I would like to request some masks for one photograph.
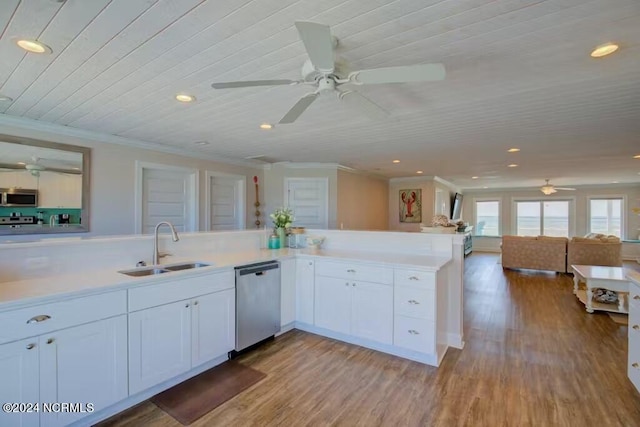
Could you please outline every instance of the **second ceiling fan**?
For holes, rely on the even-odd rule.
[[[353,71],[346,74],[342,71],[345,67],[340,63],[336,63],[334,49],[337,44],[337,39],[332,36],[329,26],[316,23],[299,21],[295,24],[309,57],[302,67],[302,80],[279,79],[275,80],[240,81],[213,83],[212,88],[217,89],[224,89],[263,86],[304,84],[316,87],[314,91],[305,95],[280,119],[279,124],[286,124],[293,123],[318,97],[320,93],[334,92],[340,100],[361,110],[371,118],[378,119],[388,116],[388,112],[358,92],[340,86],[349,84],[354,85],[417,82],[443,80],[446,75],[444,65],[439,63],[392,67]]]

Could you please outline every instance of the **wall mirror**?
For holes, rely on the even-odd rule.
[[[89,231],[89,198],[90,148],[0,134],[0,235],[72,233]]]

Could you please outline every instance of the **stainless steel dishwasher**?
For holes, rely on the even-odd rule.
[[[236,332],[235,351],[239,352],[275,335],[280,329],[280,301],[281,297],[280,270],[280,263],[276,261],[270,261],[236,267]]]

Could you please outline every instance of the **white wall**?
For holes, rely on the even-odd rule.
[[[48,129],[44,130],[7,124],[0,122],[0,133],[67,144],[91,147],[90,208],[90,233],[75,234],[74,237],[105,235],[125,235],[134,233],[135,162],[139,161],[199,169],[200,186],[199,199],[199,221],[200,230],[204,230],[205,218],[205,171],[209,170],[247,176],[247,226],[252,229],[255,219],[253,205],[255,201],[255,192],[253,188],[253,175],[259,176],[259,181],[263,180],[263,169],[232,165],[219,162],[115,144],[100,142],[98,135],[94,140],[89,136],[74,136]],[[5,236],[7,240],[33,240],[33,235],[28,236]],[[62,235],[41,235],[40,237],[54,237]]]
[[[284,199],[285,189],[284,184],[285,178],[328,178],[329,216],[328,221],[329,229],[337,228],[337,164],[317,165],[312,165],[280,163],[280,164],[274,164],[268,169],[264,170],[264,202],[262,208],[266,214],[267,219],[265,225],[269,228],[273,225],[267,216],[277,208],[283,207],[285,203]]]

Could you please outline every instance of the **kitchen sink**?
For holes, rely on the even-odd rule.
[[[152,268],[139,269],[127,270],[122,270],[117,272],[127,275],[136,277],[145,276],[155,275],[169,272],[169,270],[161,268]]]
[[[163,266],[164,269],[171,271],[178,271],[190,269],[210,266],[211,264],[202,263],[198,262],[195,262],[191,263],[186,263],[174,265]]]

